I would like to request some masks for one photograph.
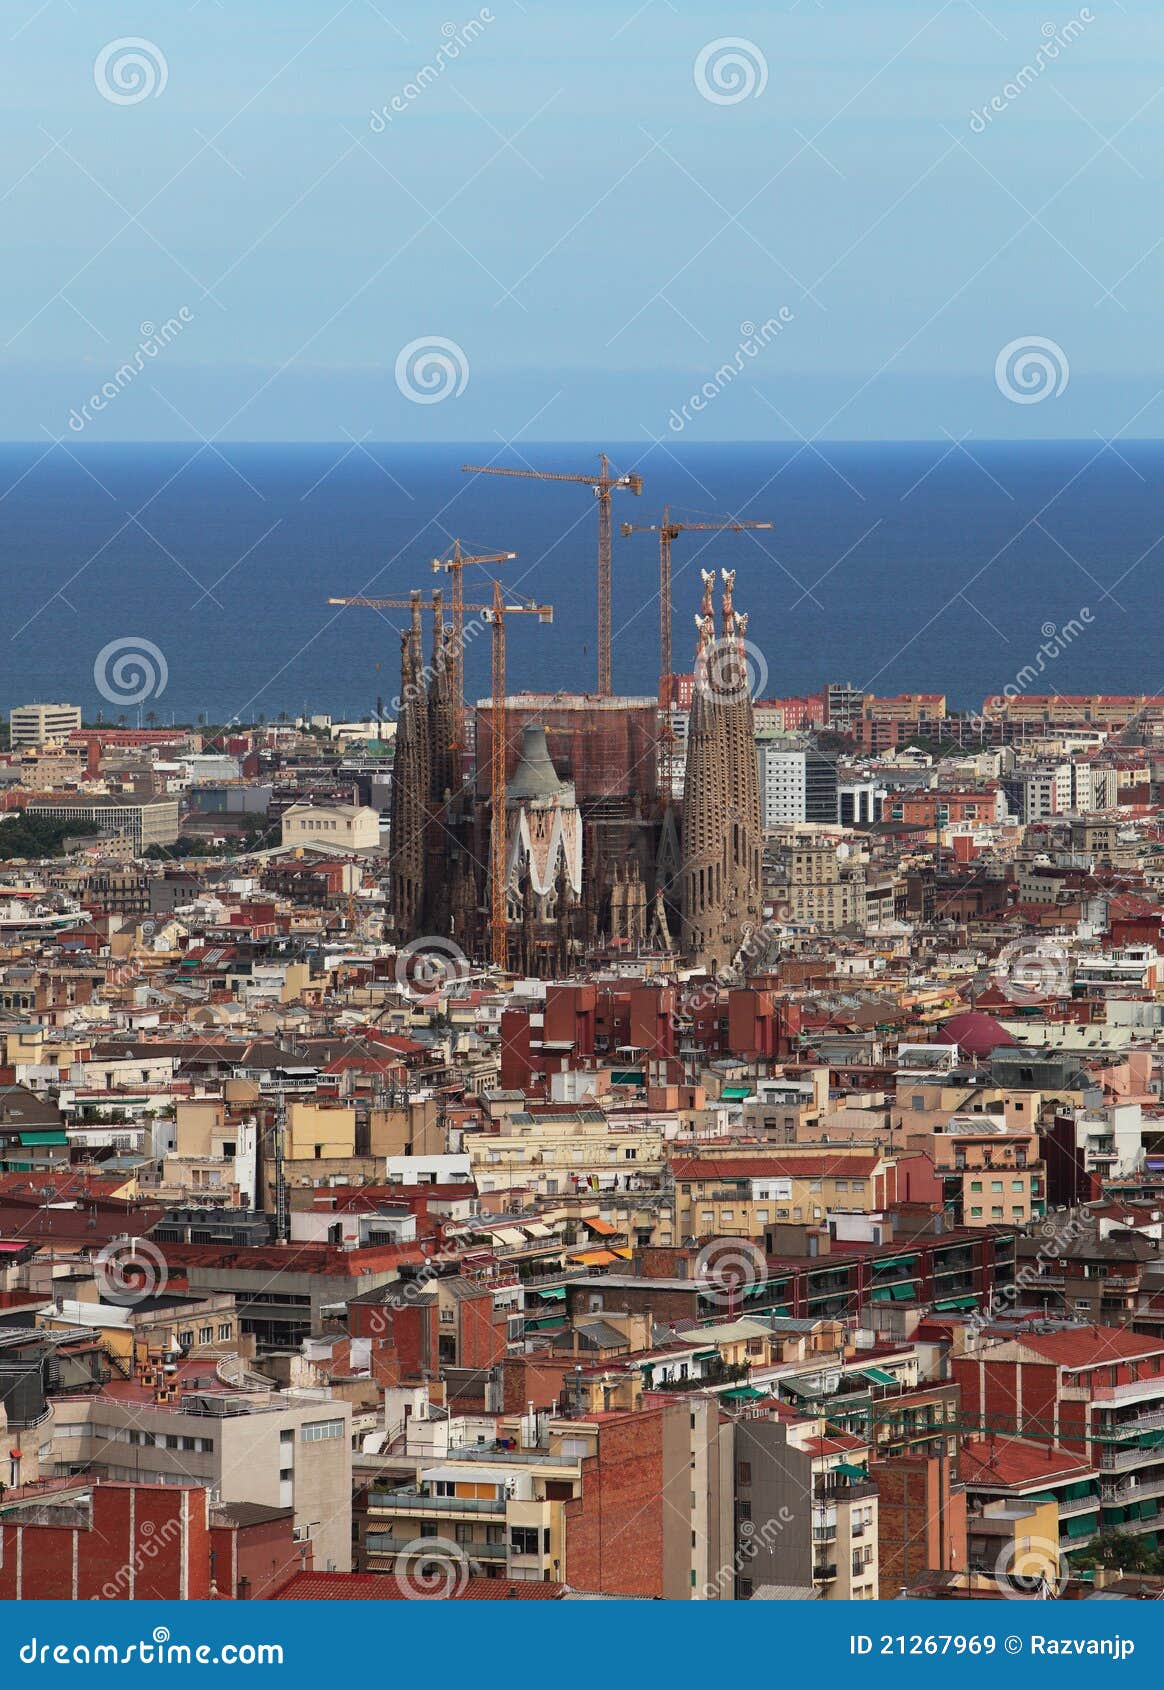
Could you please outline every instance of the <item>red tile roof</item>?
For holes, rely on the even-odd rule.
[[[1002,1437],[995,1440],[970,1440],[963,1446],[960,1458],[960,1478],[970,1484],[1007,1486],[1020,1490],[1045,1486],[1047,1482],[1081,1478],[1096,1471],[1084,1458],[1065,1450],[1012,1437]]]
[[[1046,1334],[1021,1333],[1017,1340],[1026,1348],[1032,1350],[1049,1362],[1073,1370],[1151,1356],[1164,1356],[1164,1343],[1118,1329],[1091,1326]]]

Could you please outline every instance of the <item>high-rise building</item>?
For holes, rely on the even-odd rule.
[[[80,708],[66,703],[36,703],[13,708],[10,712],[10,743],[13,749],[41,746],[47,742],[65,739],[82,727],[82,716]]]
[[[733,602],[734,571],[723,571],[722,626],[717,638],[713,605],[714,573],[705,571],[702,607],[697,619],[698,637],[684,785],[681,876],[682,951],[694,964],[717,970],[731,966],[747,936],[760,925],[761,821],[752,701],[744,645],[748,617],[736,613]]]

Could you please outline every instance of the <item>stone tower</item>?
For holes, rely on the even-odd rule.
[[[419,598],[417,594],[411,627],[401,636],[401,683],[392,774],[392,807],[390,833],[389,904],[393,940],[399,945],[421,935],[425,893],[428,801],[430,771],[428,703],[421,670]]]
[[[682,933],[681,948],[687,962],[719,973],[731,967],[748,936],[759,927],[761,918],[761,828],[752,703],[744,640],[748,620],[734,611],[734,572],[723,572],[722,623],[717,638],[713,602],[714,572],[703,571],[704,595],[696,623],[698,634],[683,797],[681,891]]]

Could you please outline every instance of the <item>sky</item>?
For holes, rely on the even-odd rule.
[[[442,4],[284,0],[0,0],[0,191],[5,243],[0,440],[445,441],[1158,438],[1164,435],[1164,370],[1155,310],[1164,276],[1160,181],[1164,119],[1164,10],[1156,0],[919,0],[773,0],[763,5],[656,0],[442,0]]]

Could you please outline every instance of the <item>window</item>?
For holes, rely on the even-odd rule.
[[[525,1555],[536,1555],[538,1551],[538,1533],[536,1528],[515,1526],[510,1529],[510,1547],[514,1553]]]
[[[981,1194],[983,1187],[981,1180],[970,1181],[970,1190],[972,1194]]]
[[[1001,1221],[1003,1218],[1003,1210],[1002,1206],[992,1206],[991,1213],[992,1221],[995,1220]]]
[[[737,1465],[737,1480],[740,1485],[750,1485],[751,1481],[751,1466],[750,1462],[739,1462]]]
[[[1024,1193],[1025,1185],[1024,1181],[1016,1179],[1012,1181],[1011,1189],[1013,1193]]]
[[[230,1322],[224,1322],[219,1324],[217,1334],[219,1341],[229,1341],[232,1336],[232,1327]]]
[[[1001,1193],[1003,1189],[1003,1182],[1000,1180],[995,1180],[991,1182],[991,1193]]]
[[[981,1206],[972,1206],[970,1212],[972,1219],[982,1219],[982,1210]]]
[[[198,1332],[198,1342],[201,1344],[208,1344],[212,1342],[214,1334],[212,1325],[204,1325],[199,1327]]]
[[[310,1422],[301,1427],[301,1441],[322,1441],[331,1439],[342,1438],[344,1431],[344,1423],[343,1419]]]

